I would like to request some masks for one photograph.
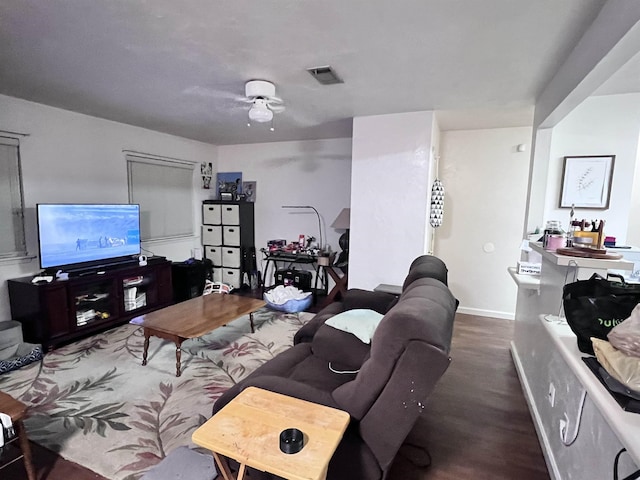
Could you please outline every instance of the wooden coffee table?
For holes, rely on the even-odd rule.
[[[142,366],[146,365],[150,336],[154,336],[175,342],[176,346],[176,377],[181,376],[181,345],[184,340],[199,337],[244,315],[249,314],[252,334],[254,331],[253,312],[266,304],[263,300],[235,295],[221,294],[210,294],[191,299],[132,319],[130,323],[144,327],[145,339]]]
[[[4,413],[10,416],[16,433],[22,455],[14,458],[18,461],[22,456],[24,463],[26,472],[29,480],[36,480],[35,471],[32,462],[30,446],[26,434],[24,427],[23,420],[26,415],[27,410],[27,406],[21,402],[0,391],[0,412]],[[14,461],[12,459],[8,464],[0,466],[0,470]],[[4,478],[1,473],[0,478]],[[7,443],[7,438],[4,443]]]
[[[248,387],[192,434],[193,443],[212,451],[217,465],[224,479],[231,480],[233,476],[226,461],[221,456],[232,458],[240,463],[237,480],[242,480],[247,466],[291,480],[322,480],[326,478],[328,465],[350,421],[350,417],[347,412],[254,387]],[[298,453],[287,454],[280,451],[280,433],[287,428],[296,428],[304,433],[304,446]]]

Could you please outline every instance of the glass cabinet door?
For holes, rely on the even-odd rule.
[[[127,312],[143,308],[156,302],[155,285],[155,277],[151,270],[140,275],[129,276],[122,278],[122,283],[124,307],[124,311]]]
[[[76,327],[80,328],[95,322],[104,321],[110,319],[116,312],[116,305],[114,300],[113,281],[106,278],[104,281],[100,281],[88,283],[76,286],[72,290],[72,294],[75,305],[75,309]]]

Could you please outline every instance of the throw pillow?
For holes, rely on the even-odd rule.
[[[327,320],[325,324],[337,329],[353,334],[364,343],[370,344],[375,331],[378,325],[384,316],[376,311],[367,309],[354,309],[345,311],[334,316]]]

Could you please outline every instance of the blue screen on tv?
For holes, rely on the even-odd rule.
[[[139,204],[37,204],[37,210],[41,268],[59,267],[86,263],[93,264],[121,257],[134,256],[140,254],[140,231]]]

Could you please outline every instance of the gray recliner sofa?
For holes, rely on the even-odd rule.
[[[362,290],[349,290],[342,301],[329,305],[296,334],[294,346],[263,365],[220,397],[212,408],[214,415],[246,387],[254,386],[347,411],[351,417],[351,422],[329,465],[327,479],[381,479],[385,477],[400,447],[420,415],[426,412],[426,403],[437,382],[450,364],[449,353],[457,301],[448,288],[446,265],[435,257],[423,256],[417,258],[411,265],[400,296]],[[384,315],[374,332],[369,346],[354,335],[325,324],[326,320],[337,313],[354,308],[375,310]]]

